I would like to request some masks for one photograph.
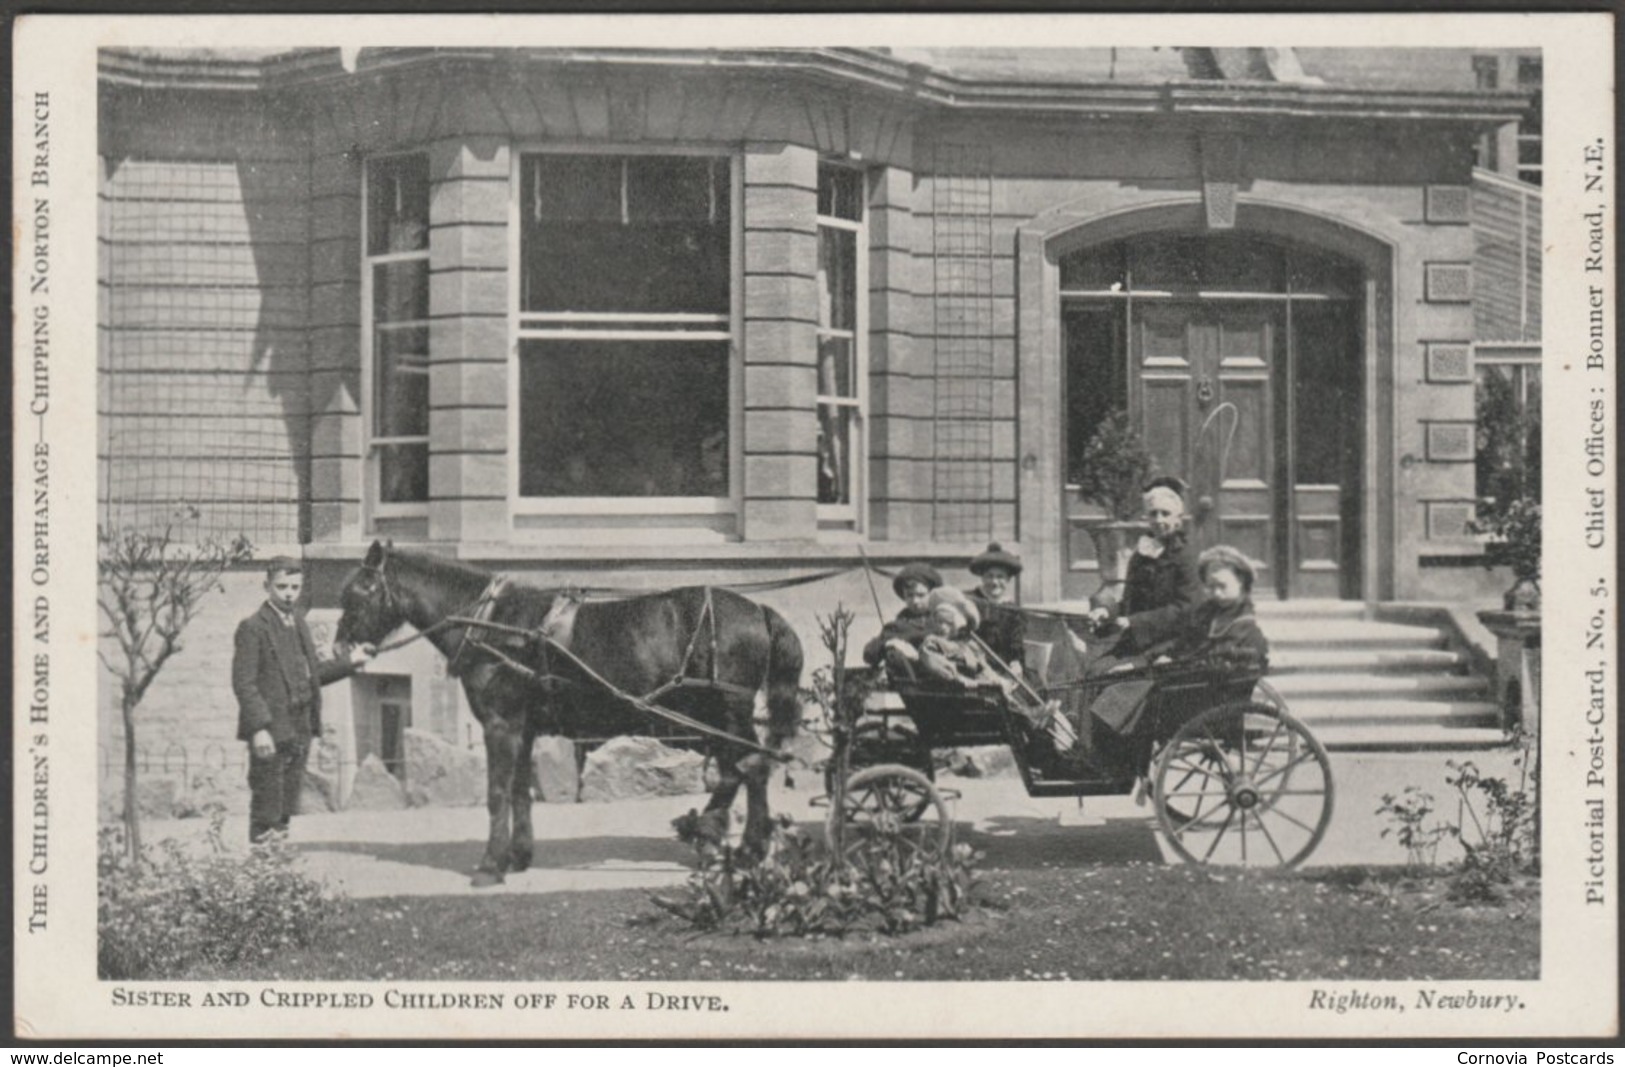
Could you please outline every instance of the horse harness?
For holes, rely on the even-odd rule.
[[[448,674],[459,677],[461,659],[470,648],[521,675],[551,695],[574,679],[554,669],[559,659],[598,687],[642,712],[731,745],[745,748],[784,762],[793,757],[716,728],[676,710],[659,705],[654,702],[680,688],[703,688],[736,696],[754,696],[756,690],[717,678],[717,623],[712,587],[704,587],[705,601],[676,675],[653,690],[641,696],[624,692],[583,661],[571,649],[575,616],[585,597],[581,590],[568,589],[558,592],[539,626],[530,628],[495,622],[491,617],[497,601],[510,582],[507,577],[498,574],[482,592],[469,615],[453,614],[435,625],[460,625],[464,632],[455,652],[448,661]],[[475,636],[481,631],[516,638],[536,651],[541,669],[528,665],[483,636]],[[710,678],[694,678],[689,672],[702,632],[708,634],[710,646]]]

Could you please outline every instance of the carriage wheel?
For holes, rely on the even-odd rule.
[[[953,828],[946,804],[928,777],[914,769],[897,764],[885,764],[862,769],[848,780],[840,807],[832,804],[826,822],[826,840],[832,853],[850,858],[877,845],[890,845],[900,860],[917,856],[931,860],[945,853]]]
[[[872,721],[859,723],[852,732],[849,751],[849,766],[854,774],[857,769],[891,763],[897,763],[920,772],[934,785],[935,771],[930,750],[924,747],[917,736],[909,734],[895,726]],[[833,797],[836,792],[837,760],[831,759],[824,765],[825,795]],[[917,821],[931,806],[929,798],[922,797],[905,815],[906,821]]]
[[[1233,703],[1206,711],[1184,724],[1163,748],[1155,771],[1155,795],[1159,824],[1175,852],[1188,862],[1266,867],[1292,867],[1303,861],[1322,840],[1332,815],[1334,790],[1329,760],[1324,748],[1299,721],[1268,703]]]

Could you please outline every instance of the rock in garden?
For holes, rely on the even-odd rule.
[[[952,773],[969,778],[991,778],[1014,777],[1019,773],[1009,746],[995,746],[991,745],[960,748],[956,750],[956,758],[950,767]]]
[[[326,812],[336,810],[332,800],[333,782],[307,769],[304,774],[298,811],[307,814]]]
[[[136,796],[138,810],[142,818],[167,819],[175,817],[178,783],[172,778],[138,778]],[[119,809],[122,813],[122,796]]]
[[[358,766],[347,806],[348,810],[398,810],[408,807],[406,792],[399,780],[390,772],[376,755],[368,755]]]
[[[250,805],[245,772],[239,768],[229,770],[212,768],[193,773],[185,796],[177,798],[175,814],[179,817],[204,817],[214,808],[219,807],[229,814],[246,814]]]
[[[580,790],[580,778],[576,760],[574,743],[565,738],[544,736],[536,739],[532,754],[534,794],[537,798],[547,803],[574,803],[578,801]]]
[[[483,805],[486,801],[485,753],[483,749],[470,749],[450,744],[428,731],[407,728],[403,731],[406,795],[412,806],[456,806]]]
[[[638,797],[682,795],[704,792],[703,775],[704,758],[700,754],[671,748],[652,738],[638,737],[620,737],[608,741],[588,755],[581,783],[581,800],[586,801],[602,801]]]

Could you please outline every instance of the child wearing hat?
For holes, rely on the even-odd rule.
[[[1202,656],[1218,657],[1261,670],[1267,669],[1268,643],[1257,623],[1250,595],[1255,579],[1254,567],[1244,554],[1231,546],[1217,545],[1199,555],[1197,567],[1207,598],[1181,616],[1176,635],[1133,660],[1122,661],[1106,672],[1127,671],[1146,665]],[[1132,732],[1147,693],[1154,685],[1153,680],[1136,678],[1112,685],[1101,692],[1090,709],[1093,715],[1122,733]]]
[[[1243,553],[1229,545],[1216,545],[1200,554],[1197,565],[1198,574],[1206,592],[1206,599],[1190,611],[1182,622],[1180,633],[1163,652],[1166,656],[1177,659],[1200,655],[1214,655],[1267,666],[1269,645],[1257,623],[1250,595],[1255,581],[1254,567]]]
[[[910,676],[919,657],[919,646],[931,631],[931,610],[927,603],[930,593],[942,585],[941,575],[928,564],[918,562],[904,565],[893,579],[893,590],[905,604],[895,619],[885,624],[879,634],[865,645],[863,655],[864,661],[873,667],[885,662],[888,668],[904,676]]]
[[[970,636],[981,621],[976,606],[965,594],[956,589],[944,587],[932,590],[926,603],[931,613],[931,631],[920,643],[920,670],[928,677],[970,685],[983,680],[992,680],[987,664]]]
[[[1023,569],[1020,556],[1008,551],[998,542],[993,542],[969,564],[969,571],[979,579],[979,585],[966,593],[981,614],[981,623],[975,627],[977,635],[996,656],[1017,675],[1024,672],[1026,633],[1026,619],[1011,603],[1011,585]]]

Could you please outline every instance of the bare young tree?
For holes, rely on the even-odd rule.
[[[117,653],[104,647],[97,652],[102,662],[119,681],[124,738],[125,771],[123,816],[127,853],[134,859],[140,852],[135,713],[150,686],[170,658],[182,650],[181,636],[199,611],[206,593],[223,588],[220,578],[227,568],[251,558],[254,546],[240,535],[229,543],[208,537],[188,545],[176,541],[174,521],[157,531],[99,529],[99,607],[108,624],[102,635],[116,641]]]

